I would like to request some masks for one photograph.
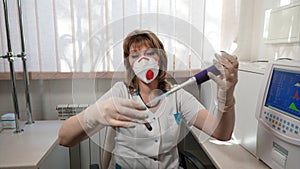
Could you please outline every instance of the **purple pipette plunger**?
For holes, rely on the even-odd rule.
[[[196,74],[194,76],[198,85],[210,79],[208,75],[206,74],[209,72],[213,73],[215,76],[216,74],[216,76],[221,74],[219,70],[214,66],[216,65],[213,65],[209,67],[208,68],[203,70]]]

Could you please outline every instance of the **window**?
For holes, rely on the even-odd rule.
[[[224,1],[214,0],[150,0],[146,1],[134,0],[105,0],[101,1],[91,0],[67,0],[63,1],[55,0],[44,0],[43,1],[31,0],[22,2],[24,33],[25,34],[28,71],[35,72],[79,72],[102,71],[124,71],[122,59],[122,40],[128,33],[135,29],[149,29],[156,33],[163,42],[169,58],[168,70],[183,70],[200,69],[206,61],[212,62],[213,53],[221,49],[221,46],[232,46],[227,44],[232,43],[236,32],[231,32],[232,36],[230,42],[222,42],[222,27],[228,30],[228,25],[222,19],[224,8],[230,6],[222,3]],[[8,1],[12,44],[15,55],[20,52],[19,31],[17,9],[17,1]],[[3,56],[6,52],[6,36],[4,18],[1,13],[0,22],[1,29],[0,50]],[[0,72],[5,72],[9,71],[9,66],[6,60],[0,59]],[[15,65],[16,71],[22,71],[22,67],[21,60],[15,59]],[[238,15],[237,3],[233,3],[230,8]],[[238,2],[238,0],[232,0],[231,1]],[[1,3],[0,8],[4,8]]]

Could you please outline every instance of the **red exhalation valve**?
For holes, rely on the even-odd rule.
[[[154,76],[154,72],[152,70],[148,70],[146,73],[146,76],[147,80],[151,80]]]

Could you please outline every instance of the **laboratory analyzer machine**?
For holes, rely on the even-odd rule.
[[[258,121],[257,142],[257,157],[273,169],[294,169],[300,167],[300,129],[299,131],[300,123],[300,62],[294,61],[277,61],[268,64],[265,72],[257,107],[256,116]]]

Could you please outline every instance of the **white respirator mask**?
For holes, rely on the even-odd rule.
[[[133,66],[133,70],[136,76],[141,80],[147,84],[148,84],[154,80],[157,76],[159,72],[159,65],[157,61],[153,58],[151,57],[143,56],[134,62]]]

